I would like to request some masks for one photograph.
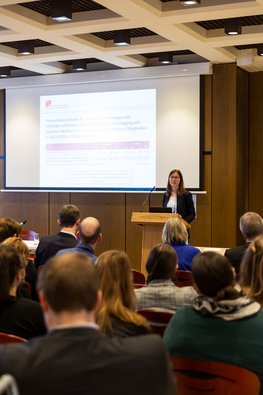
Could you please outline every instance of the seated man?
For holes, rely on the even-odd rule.
[[[98,289],[98,282],[96,268],[90,258],[81,253],[74,252],[54,257],[43,267],[38,280],[39,297],[49,334],[45,336],[33,339],[29,344],[9,345],[0,347],[0,374],[8,373],[13,375],[17,381],[19,389],[21,395],[45,395],[49,394],[78,395],[88,394],[101,395],[113,394],[118,395],[174,395],[174,382],[169,361],[160,337],[153,335],[147,335],[122,339],[116,338],[110,338],[100,333],[95,322],[95,312],[101,298],[101,293]]]
[[[35,267],[38,268],[38,266],[43,265],[51,257],[55,255],[59,250],[74,247],[79,243],[76,236],[80,219],[80,211],[75,205],[69,204],[65,205],[61,208],[57,222],[61,229],[57,234],[41,238],[38,246],[36,250],[35,263]]]
[[[245,252],[251,241],[255,240],[259,236],[263,234],[263,221],[260,215],[254,212],[248,212],[241,216],[240,220],[239,225],[240,230],[246,243],[240,246],[228,249],[225,251],[225,255],[229,260],[236,271],[237,276],[239,277],[240,265]]]
[[[99,222],[96,218],[92,217],[88,217],[84,219],[80,222],[79,231],[80,241],[75,247],[61,250],[56,254],[59,255],[71,251],[82,252],[86,254],[94,261],[96,260],[95,249],[97,245],[102,239],[101,227]]]

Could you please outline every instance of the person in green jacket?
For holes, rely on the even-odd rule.
[[[258,374],[263,384],[263,312],[259,303],[245,296],[235,285],[235,274],[227,258],[211,251],[199,254],[193,259],[192,272],[194,283],[200,294],[193,302],[192,306],[183,307],[178,310],[170,322],[164,334],[164,342],[170,354],[180,356],[228,363],[238,365],[253,371]],[[260,393],[263,394],[263,388]]]

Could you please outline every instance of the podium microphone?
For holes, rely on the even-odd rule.
[[[155,190],[156,186],[153,186],[152,188],[146,197],[146,198],[141,206],[140,212],[144,211],[143,210],[143,208],[146,203],[149,199],[152,192]]]
[[[28,222],[26,221],[28,220],[24,219],[18,224],[21,226],[22,226]]]

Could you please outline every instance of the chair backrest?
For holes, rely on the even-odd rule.
[[[26,343],[27,341],[27,339],[7,333],[0,332],[0,344],[9,343]]]
[[[158,334],[161,336],[163,336],[165,330],[170,320],[173,316],[174,312],[156,309],[142,309],[137,311],[137,314],[138,313],[145,317],[149,322],[153,333]]]
[[[260,380],[256,373],[242,367],[221,362],[207,361],[181,357],[175,356],[170,356],[176,379],[177,390],[176,395],[200,395],[204,394],[209,395],[258,395],[260,391]]]
[[[146,287],[146,284],[135,284],[137,283],[133,284],[135,289],[137,289],[141,288]]]
[[[146,281],[145,276],[142,272],[138,271],[139,270],[132,269],[133,281],[134,284],[140,284],[145,285]]]
[[[192,273],[191,271],[180,270],[176,270],[175,275],[172,279],[175,285],[180,287],[189,286],[193,286]]]

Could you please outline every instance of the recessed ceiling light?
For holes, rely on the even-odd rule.
[[[123,46],[130,45],[130,30],[128,29],[124,30],[122,30],[116,31],[114,33],[114,45],[117,46]]]
[[[224,21],[225,30],[225,34],[232,35],[237,35],[242,33],[242,29],[241,22],[238,18],[234,18],[232,19],[228,19]]]
[[[160,53],[159,56],[159,62],[163,64],[169,64],[173,63],[173,57],[172,53],[166,52],[162,53]]]
[[[258,44],[257,47],[257,53],[259,56],[263,56],[263,44]]]
[[[0,77],[3,78],[10,77],[10,67],[8,66],[4,67],[0,67]]]
[[[52,19],[58,22],[67,22],[72,20],[72,1],[70,0],[53,0],[52,3]]]
[[[72,64],[72,69],[75,71],[83,71],[87,69],[86,61],[82,60],[74,60]]]
[[[179,0],[180,4],[187,6],[200,4],[201,2],[201,0]]]
[[[18,54],[23,55],[27,55],[34,54],[34,42],[33,40],[29,40],[27,41],[22,41],[18,42]]]

